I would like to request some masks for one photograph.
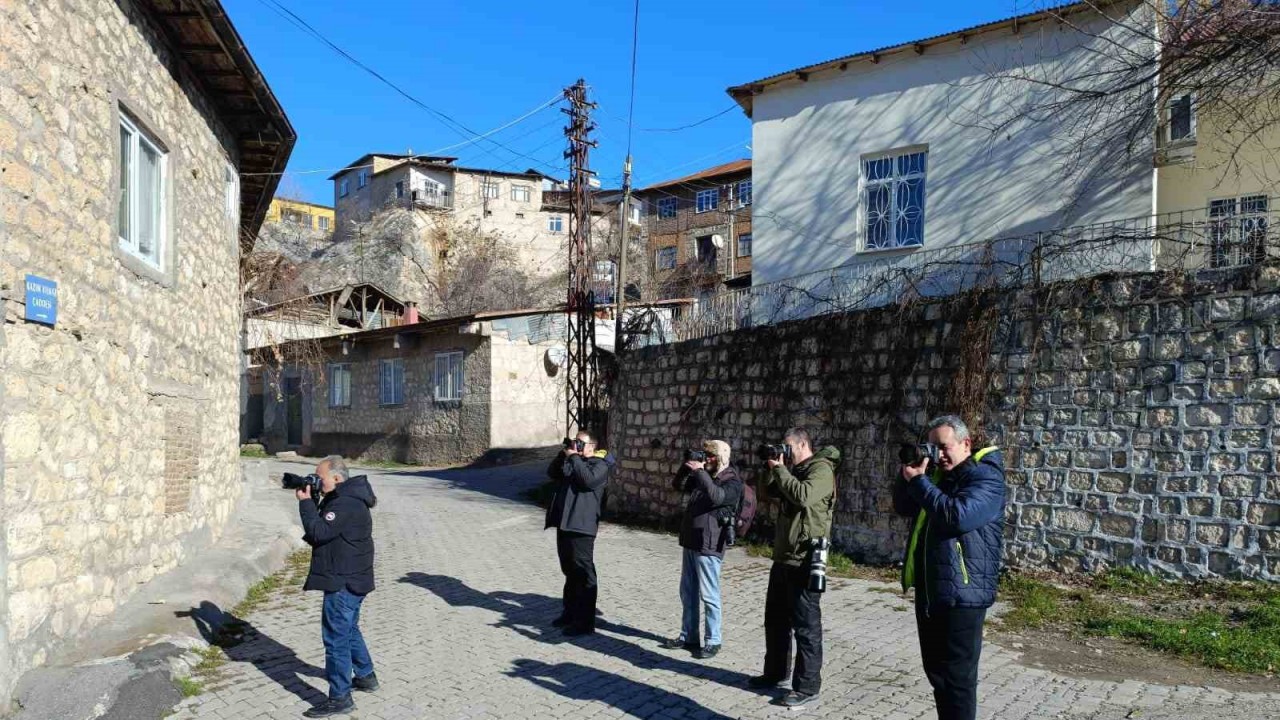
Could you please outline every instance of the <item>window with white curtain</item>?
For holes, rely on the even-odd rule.
[[[351,365],[347,363],[329,365],[329,407],[351,407]]]
[[[384,406],[401,405],[405,400],[405,391],[404,362],[402,358],[382,359],[379,364],[380,388],[380,404]]]
[[[119,199],[117,225],[120,246],[127,252],[159,270],[162,266],[165,256],[168,219],[164,200],[167,195],[168,169],[167,154],[157,142],[122,113],[119,118],[120,147],[119,168]]]
[[[434,396],[436,401],[461,401],[464,381],[463,372],[464,353],[460,351],[435,353],[435,371]]]

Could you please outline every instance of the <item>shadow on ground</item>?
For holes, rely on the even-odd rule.
[[[301,678],[305,677],[324,678],[324,671],[301,660],[292,649],[275,640],[250,623],[224,611],[215,604],[205,601],[197,607],[174,613],[180,617],[189,617],[206,642],[221,648],[229,661],[252,664],[267,677],[303,701],[313,704],[323,701],[327,696]]]
[[[561,663],[553,665],[532,659],[518,659],[513,661],[513,669],[507,672],[508,676],[520,678],[570,699],[602,702],[635,717],[648,719],[660,711],[671,717],[695,717],[710,720],[728,720],[729,716],[719,714],[686,697],[629,679],[617,674],[574,663]]]

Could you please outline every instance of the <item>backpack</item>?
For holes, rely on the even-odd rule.
[[[726,544],[731,546],[735,544],[738,538],[744,538],[751,528],[757,509],[757,501],[755,489],[744,482],[739,481],[741,492],[732,515],[732,525],[733,533],[729,534]]]

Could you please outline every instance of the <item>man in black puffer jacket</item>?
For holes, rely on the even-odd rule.
[[[904,559],[902,583],[904,590],[915,587],[916,616],[924,669],[932,686],[939,720],[972,720],[976,717],[978,670],[985,614],[995,600],[1002,557],[1003,520],[1006,491],[1003,465],[999,451],[992,447],[972,453],[972,441],[966,424],[957,416],[943,416],[930,423],[929,441],[938,447],[939,467],[929,468],[927,459],[914,466],[901,466],[902,479],[894,484],[894,505],[898,513],[915,519]]]
[[[736,471],[729,463],[731,452],[729,445],[720,439],[703,442],[704,461],[692,457],[682,465],[673,482],[675,489],[685,494],[687,503],[678,539],[683,550],[680,592],[683,609],[681,629],[678,636],[661,644],[666,649],[686,648],[702,659],[709,659],[718,654],[722,643],[721,569],[730,526],[736,519],[736,512],[743,495],[743,484]],[[699,604],[705,617],[705,644],[699,643]]]
[[[360,609],[365,596],[374,589],[373,567],[374,555],[371,509],[377,501],[366,476],[351,477],[344,460],[338,456],[329,456],[319,463],[315,472],[321,479],[323,498],[317,506],[309,486],[296,491],[305,540],[312,548],[310,571],[303,589],[323,591],[322,638],[326,651],[325,672],[330,687],[327,700],[303,713],[306,717],[317,718],[350,713],[355,707],[350,690],[373,691],[379,687],[370,655],[358,625]]]
[[[597,598],[597,576],[594,561],[594,544],[606,500],[607,483],[615,459],[606,451],[597,449],[595,440],[587,432],[580,432],[548,467],[548,476],[556,482],[555,494],[547,510],[545,528],[557,528],[557,551],[565,582],[563,590],[563,612],[552,624],[565,629],[564,634],[570,637],[594,633]]]

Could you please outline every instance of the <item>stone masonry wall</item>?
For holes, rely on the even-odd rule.
[[[937,303],[830,316],[641,350],[626,357],[625,383],[611,423],[622,462],[612,504],[623,512],[668,520],[680,512],[678,496],[666,487],[682,450],[707,437],[726,438],[750,481],[761,471],[750,452],[760,441],[779,442],[786,427],[802,423],[817,429],[820,443],[837,445],[845,457],[838,471],[838,504],[833,539],[842,549],[867,560],[892,562],[900,558],[908,530],[907,520],[893,516],[891,498],[898,442],[915,439],[932,416],[958,411],[1005,453],[1007,469],[1006,558],[1013,565],[1076,571],[1126,563],[1176,574],[1280,578],[1280,479],[1275,470],[1280,443],[1280,267],[1258,271],[1190,280],[1172,274],[1098,279],[1043,290],[969,295]]]
[[[0,293],[4,298],[0,367],[3,489],[0,517],[0,708],[20,674],[74,645],[147,580],[175,566],[220,534],[240,494],[237,419],[239,309],[237,219],[227,215],[223,174],[234,143],[147,16],[126,0],[56,0],[0,4]],[[119,256],[116,227],[119,115],[123,106],[168,147],[170,260],[164,272],[147,273]],[[59,282],[59,318],[55,329],[23,322],[23,278],[28,272]]]
[[[356,341],[348,355],[332,352],[328,361],[351,364],[351,402],[349,407],[330,407],[327,382],[310,382],[309,400],[312,422],[308,453],[314,455],[338,454],[353,459],[402,462],[429,465],[452,465],[477,459],[489,448],[490,430],[489,422],[490,346],[487,337],[449,332],[406,338],[404,348],[394,349],[392,337]],[[434,367],[436,352],[464,351],[464,389],[461,401],[437,402],[434,398]],[[389,406],[380,405],[379,360],[399,357],[404,359],[404,404]],[[283,438],[284,428],[274,422],[265,430],[273,449]],[[278,405],[276,389],[272,383],[266,391],[266,405]],[[283,410],[269,407],[268,419],[283,418]]]

